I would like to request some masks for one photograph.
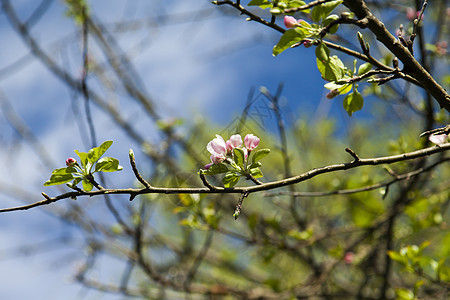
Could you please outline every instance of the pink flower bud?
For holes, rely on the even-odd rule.
[[[326,98],[331,99],[332,99],[338,95],[339,95],[339,90],[337,89],[333,89],[335,90],[331,90],[326,96]]]
[[[448,135],[447,134],[443,134],[435,135],[433,134],[429,136],[429,141],[437,145],[440,145],[446,143],[448,139]]]
[[[229,140],[232,147],[233,148],[237,148],[242,146],[242,139],[240,135],[238,134],[234,134],[236,135],[232,135]]]
[[[286,28],[292,28],[296,27],[299,23],[298,22],[294,17],[290,16],[285,16],[284,19],[284,24]]]
[[[260,139],[252,134],[247,134],[244,139],[244,143],[246,148],[250,151],[256,148],[258,145],[260,141]]]
[[[312,46],[312,42],[308,40],[304,40],[303,42],[303,46],[306,48],[308,48]]]
[[[70,167],[76,164],[77,162],[74,158],[70,157],[66,160],[66,164],[69,168]]]
[[[204,167],[205,170],[208,170],[211,166],[212,165],[214,164],[212,163],[208,163],[210,164],[206,164]]]
[[[354,258],[354,256],[355,256],[353,252],[346,252],[344,256],[344,262],[347,264],[351,264],[353,262]]]

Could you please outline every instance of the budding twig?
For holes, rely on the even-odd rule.
[[[129,152],[130,165],[131,165],[133,172],[135,176],[138,180],[140,182],[148,189],[152,189],[152,187],[140,174],[138,170],[135,162],[135,158],[134,153],[132,149],[130,149]]]
[[[200,168],[199,173],[200,179],[202,180],[203,184],[211,190],[214,191],[212,190],[217,190],[217,188],[210,184],[207,180],[203,172],[205,171],[201,169]]]

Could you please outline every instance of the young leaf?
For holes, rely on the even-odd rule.
[[[254,168],[250,170],[251,175],[255,178],[259,178],[263,177],[263,175],[260,169],[258,168]]]
[[[51,176],[49,180],[44,183],[44,187],[45,186],[57,185],[66,183],[72,180],[74,177],[72,173],[68,173],[66,172],[66,168],[60,168],[62,169],[57,169],[53,171]]]
[[[341,60],[336,56],[330,56],[330,51],[326,45],[321,42],[316,48],[315,52],[317,60],[317,64],[318,68],[321,73],[322,77],[326,80],[331,81],[337,81],[341,79],[345,76],[345,67]]]
[[[321,4],[321,5],[323,8],[323,16],[326,17],[338,6],[344,1],[342,0],[334,0],[336,1],[331,1]]]
[[[353,92],[345,97],[343,103],[344,108],[348,113],[351,117],[353,113],[362,109],[364,101],[362,95],[354,88]]]
[[[279,41],[275,47],[274,45],[273,51],[273,55],[276,56],[292,46],[300,42],[306,38],[306,35],[304,31],[298,28],[294,28],[296,29],[291,29],[286,31],[281,37]]]
[[[80,157],[80,161],[81,167],[86,171],[90,171],[86,169],[86,167],[88,164],[89,159],[88,158],[88,153],[82,152],[77,151],[79,150],[74,150],[74,152]]]
[[[340,16],[333,14],[325,18],[325,21],[324,19],[323,24],[324,26],[328,26],[331,22],[336,20],[340,18],[338,17]],[[329,29],[329,33],[332,34],[336,33],[338,29],[339,25],[337,24],[336,24]]]
[[[101,157],[113,143],[113,141],[105,141],[98,147],[92,148],[88,153],[88,158],[89,162],[93,165],[96,161],[100,159]]]
[[[215,164],[211,165],[209,169],[204,171],[204,174],[207,175],[213,175],[218,174],[225,173],[229,171],[226,165],[222,163],[218,164]]]
[[[316,5],[313,9],[311,13],[311,17],[313,21],[318,22],[321,20],[319,19],[324,19],[339,5],[344,1],[342,0],[334,0],[336,1],[331,1],[324,3],[320,5]]]
[[[222,184],[223,183],[225,188],[231,188],[235,186],[239,180],[239,176],[232,172],[228,172],[222,180]]]
[[[272,3],[270,1],[266,0],[253,0],[248,3],[248,6],[258,6],[262,9],[264,9],[272,7]]]
[[[233,149],[234,159],[236,163],[240,168],[244,169],[244,165],[245,157],[244,151],[240,148],[235,148]]]
[[[85,179],[82,180],[83,190],[87,191],[91,191],[93,189],[93,185],[89,180]]]
[[[253,163],[257,162],[258,161],[270,153],[270,149],[261,149],[253,153],[252,162]]]
[[[357,73],[359,76],[364,74],[371,70],[372,66],[370,63],[365,63],[361,65],[360,65],[358,69],[358,73]]]
[[[68,187],[72,186],[70,187],[75,187],[78,183],[82,181],[82,177],[76,177],[71,184],[67,184],[71,186]]]
[[[110,172],[119,171],[123,169],[123,167],[119,165],[119,161],[117,159],[110,157],[105,157],[98,160],[98,161],[95,167],[94,173],[95,172],[101,171],[106,172]]]

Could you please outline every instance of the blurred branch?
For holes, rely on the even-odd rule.
[[[352,194],[369,191],[382,188],[387,188],[393,184],[400,181],[407,180],[422,173],[429,172],[442,163],[450,161],[450,158],[445,158],[426,167],[418,169],[417,170],[400,175],[398,175],[392,180],[371,185],[364,187],[352,189],[339,190],[326,192],[294,192],[284,191],[273,193],[265,193],[264,196],[266,197],[287,196],[291,195],[299,197],[321,197],[333,195],[339,195]]]

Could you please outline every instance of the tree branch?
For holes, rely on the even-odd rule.
[[[441,107],[450,112],[450,96],[441,85],[438,84],[434,79],[414,57],[407,47],[403,46],[386,28],[384,24],[377,18],[372,13],[363,0],[344,0],[344,4],[360,19],[368,19],[368,24],[367,26],[370,31],[374,33],[378,40],[382,43],[399,59],[403,62],[405,71],[419,81],[426,90],[434,97]]]
[[[262,191],[270,190],[299,183],[310,179],[318,175],[356,168],[362,166],[388,164],[419,158],[446,151],[450,149],[450,142],[439,146],[435,146],[411,152],[390,156],[355,160],[349,163],[343,163],[317,168],[296,176],[277,181],[270,182],[259,185],[248,187],[239,187],[231,188],[216,187],[212,191],[209,187],[175,188],[156,187],[139,189],[128,188],[126,189],[103,189],[95,191],[73,191],[53,197],[47,196],[45,200],[40,201],[27,205],[16,207],[0,209],[0,213],[22,210],[27,210],[31,208],[48,204],[64,199],[74,199],[81,196],[94,196],[106,194],[126,194],[130,195],[151,194],[215,194],[224,193],[235,194],[252,193]]]

